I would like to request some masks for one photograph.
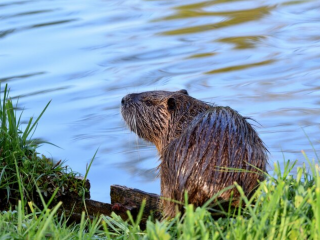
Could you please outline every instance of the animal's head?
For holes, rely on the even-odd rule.
[[[181,90],[176,92],[162,91],[153,91],[129,94],[124,97],[121,102],[121,112],[123,117],[130,129],[130,130],[134,132],[140,137],[155,144],[159,151],[174,138],[178,137],[185,126],[199,113],[208,108],[208,105],[200,101],[189,96],[187,90]]]

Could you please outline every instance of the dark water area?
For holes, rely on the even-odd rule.
[[[217,0],[213,1],[177,0],[96,0],[84,1],[32,0],[26,1],[0,0],[0,78],[3,88],[5,83],[9,83],[12,97],[19,98],[19,108],[24,109],[24,119],[38,115],[49,100],[53,100],[41,121],[34,137],[54,143],[62,149],[45,144],[40,148],[40,152],[57,160],[66,160],[71,168],[84,174],[86,165],[99,147],[98,153],[89,174],[92,187],[92,199],[109,202],[109,185],[120,184],[159,194],[160,186],[156,171],[158,159],[155,147],[139,139],[127,129],[119,111],[121,98],[128,93],[152,90],[171,90],[187,89],[190,95],[202,100],[234,108],[245,116],[251,117],[260,123],[256,128],[270,152],[270,172],[274,162],[285,159],[298,160],[298,166],[306,162],[300,150],[305,151],[311,159],[315,157],[304,130],[314,145],[315,149],[319,151],[320,131],[320,0],[286,1],[263,0],[259,1]]]

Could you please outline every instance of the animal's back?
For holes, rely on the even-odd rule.
[[[198,115],[182,133],[179,137],[170,142],[167,147],[162,150],[161,157],[162,161],[160,166],[161,184],[161,192],[164,197],[177,200],[183,202],[184,198],[184,192],[187,191],[189,202],[199,206],[203,204],[221,190],[231,185],[236,181],[242,188],[247,196],[257,185],[259,180],[263,180],[263,171],[265,171],[267,160],[267,150],[255,131],[245,118],[229,107],[212,107],[205,112]],[[164,216],[174,216],[175,208],[173,202],[164,202]],[[238,192],[233,189],[222,193],[218,199],[228,200],[232,191],[235,198],[239,196]]]

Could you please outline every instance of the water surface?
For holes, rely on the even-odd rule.
[[[109,185],[120,184],[159,194],[160,185],[156,175],[158,159],[155,147],[139,139],[126,128],[119,111],[121,98],[128,93],[161,89],[173,91],[186,88],[193,97],[224,106],[230,106],[246,116],[252,117],[260,123],[256,128],[270,151],[270,170],[274,161],[286,159],[297,160],[300,166],[304,161],[301,150],[307,151],[311,159],[314,155],[304,131],[308,134],[316,149],[319,150],[320,126],[320,0],[286,1],[261,0],[257,1],[219,0],[212,1],[178,0],[93,0],[89,1],[29,0],[1,0],[0,5],[0,78],[2,83],[9,83],[12,97],[19,98],[19,107],[24,109],[24,119],[39,114],[48,101],[53,100],[40,122],[35,137],[60,145],[61,149],[46,145],[41,147],[40,152],[55,159],[67,160],[67,165],[84,174],[87,164],[98,148],[98,153],[89,174],[92,187],[92,198],[103,201],[109,201]]]

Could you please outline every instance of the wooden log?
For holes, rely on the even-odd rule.
[[[159,210],[159,204],[160,196],[156,194],[152,193],[148,193],[140,190],[118,185],[111,185],[110,189],[111,203],[112,204],[119,203],[123,205],[127,205],[131,206],[140,207],[141,204],[143,200],[146,200],[145,210],[149,212],[155,210]]]
[[[91,219],[95,216],[102,214],[106,216],[111,216],[111,213],[114,212],[118,215],[124,220],[128,219],[127,211],[130,212],[134,219],[136,218],[143,200],[146,200],[146,204],[143,213],[140,225],[144,229],[145,225],[148,218],[151,214],[155,219],[160,219],[161,217],[159,206],[159,202],[160,198],[159,195],[142,191],[138,189],[134,189],[123,186],[117,185],[112,185],[110,193],[111,197],[111,204],[88,199],[83,202],[82,198],[67,196],[61,197],[60,199],[63,203],[61,213],[64,211],[71,221],[80,222],[81,220],[81,215],[83,211],[89,214],[87,217]]]
[[[82,212],[86,213],[88,218],[92,219],[94,216],[98,216],[102,214],[106,216],[111,216],[111,213],[114,212],[118,215],[124,220],[128,219],[127,211],[131,211],[131,209],[125,208],[116,208],[114,209],[113,205],[108,203],[104,203],[97,201],[89,199],[85,199],[84,203],[83,200],[79,198],[77,199],[68,199],[64,198],[66,199],[61,199],[63,203],[62,208],[63,210],[70,219],[71,221],[80,222],[81,220],[81,216]]]
[[[161,215],[159,203],[160,201],[160,196],[156,194],[152,193],[148,193],[140,190],[118,185],[111,185],[110,188],[111,203],[114,207],[120,205],[120,207],[130,208],[134,219],[135,219],[140,209],[141,203],[145,200],[146,202],[140,224],[140,226],[143,230],[145,228],[147,219],[151,216],[155,219],[160,219]]]

